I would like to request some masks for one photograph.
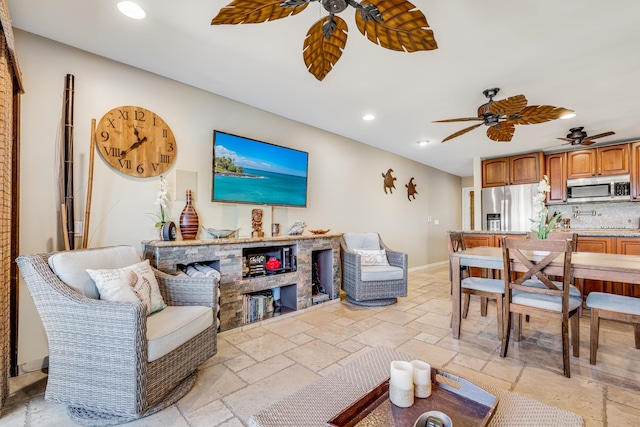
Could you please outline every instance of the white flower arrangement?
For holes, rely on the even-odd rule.
[[[160,189],[158,193],[154,202],[155,205],[159,205],[160,210],[160,214],[157,216],[158,220],[155,224],[155,228],[161,227],[166,221],[166,212],[165,210],[167,207],[168,182],[167,178],[162,175],[160,177]]]
[[[530,218],[532,225],[531,231],[535,232],[539,239],[546,239],[559,218],[560,218],[561,213],[556,213],[547,223],[548,213],[548,209],[545,203],[546,201],[547,195],[551,189],[548,180],[548,176],[544,175],[543,179],[539,182],[537,194],[533,196],[533,218]]]

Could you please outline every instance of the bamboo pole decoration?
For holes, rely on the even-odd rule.
[[[73,169],[73,110],[74,82],[74,76],[67,73],[65,86],[64,125],[65,123],[64,132],[65,141],[64,148],[64,172],[63,176],[64,194],[64,204],[66,208],[66,233],[70,249],[75,249],[75,238],[74,227],[75,223],[74,212]]]
[[[88,235],[90,219],[90,212],[92,196],[93,174],[94,165],[95,139],[95,135],[96,119],[92,119],[91,123],[90,140],[90,146],[89,167],[88,178],[87,193],[85,213],[84,222],[84,231],[83,235],[82,248],[87,248],[88,242]]]
[[[69,237],[67,233],[68,229],[67,224],[66,211],[66,207],[64,203],[63,203],[59,206],[61,206],[61,224],[63,233],[62,234],[65,250],[68,251],[70,250]]]

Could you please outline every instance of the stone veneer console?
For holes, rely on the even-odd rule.
[[[330,300],[340,298],[340,234],[326,234],[255,238],[240,238],[205,240],[171,241],[142,241],[143,258],[150,260],[151,265],[164,272],[174,274],[183,267],[195,263],[205,263],[219,270],[221,275],[220,286],[220,330],[223,331],[243,325],[243,295],[278,287],[286,291],[292,311],[312,306],[312,272],[314,260],[317,265],[320,282]],[[265,253],[276,251],[283,247],[288,247],[295,256],[296,271],[252,277],[243,277],[243,257],[257,253],[264,249]]]

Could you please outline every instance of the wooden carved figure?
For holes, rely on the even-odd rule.
[[[252,209],[252,237],[264,237],[264,233],[262,230],[262,225],[263,209]]]
[[[419,194],[418,193],[416,189],[416,184],[413,183],[414,178],[413,176],[405,187],[407,188],[407,193],[409,202],[410,201],[412,201],[412,196],[414,201],[415,199],[415,194]]]
[[[395,186],[394,182],[396,178],[392,176],[393,169],[390,168],[386,173],[382,173],[382,177],[384,178],[384,191],[386,195],[387,193],[387,189],[388,187],[390,193],[392,193],[392,189],[396,187]]]

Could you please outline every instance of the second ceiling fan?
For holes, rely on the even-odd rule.
[[[575,127],[570,129],[569,134],[567,134],[566,138],[556,138],[568,142],[568,144],[562,144],[565,145],[573,145],[571,146],[581,145],[588,146],[594,144],[596,139],[616,134],[612,131],[610,131],[591,136],[588,136],[583,127]]]
[[[490,100],[478,108],[477,117],[473,117],[439,120],[434,122],[482,121],[482,122],[456,132],[443,139],[444,142],[464,134],[484,124],[488,126],[487,135],[491,140],[502,142],[510,142],[515,131],[515,125],[537,124],[557,119],[574,111],[569,109],[547,105],[527,106],[528,102],[524,95],[518,95],[494,102],[493,97],[497,95],[499,88],[492,88],[482,92]]]

